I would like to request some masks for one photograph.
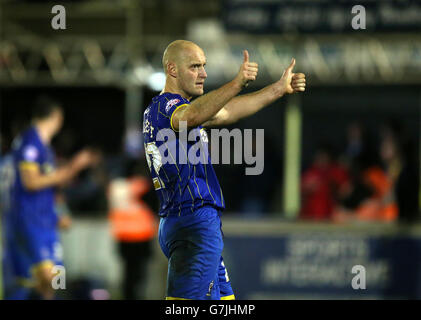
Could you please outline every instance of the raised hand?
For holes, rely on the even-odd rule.
[[[97,157],[93,151],[86,149],[79,152],[73,157],[72,162],[72,167],[77,171],[83,170],[84,169],[97,163]]]
[[[254,62],[249,62],[249,54],[247,50],[243,50],[243,62],[238,73],[236,78],[239,82],[242,87],[246,87],[250,81],[252,81],[256,80],[257,75],[258,71],[258,64]]]
[[[291,62],[287,69],[285,69],[281,78],[278,82],[281,88],[282,94],[286,93],[291,94],[297,92],[301,92],[305,91],[306,83],[305,74],[301,73],[293,73],[292,71],[294,67],[296,62],[294,58],[292,58]]]

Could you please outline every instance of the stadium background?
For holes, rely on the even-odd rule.
[[[122,159],[134,157],[145,166],[140,130],[141,115],[152,97],[161,90],[163,81],[161,58],[166,45],[174,39],[187,39],[197,42],[208,56],[206,92],[228,81],[237,73],[242,49],[248,49],[252,60],[259,63],[259,78],[247,90],[256,90],[278,79],[292,56],[297,60],[296,71],[307,73],[307,93],[283,99],[231,128],[265,128],[265,172],[260,176],[244,176],[244,165],[217,165],[216,169],[227,204],[224,222],[226,262],[237,297],[242,299],[323,298],[421,298],[421,231],[418,221],[419,206],[408,214],[410,218],[391,221],[357,221],[353,223],[335,223],[331,220],[304,221],[300,218],[302,173],[311,166],[318,147],[328,145],[337,155],[346,153],[349,126],[357,123],[366,130],[372,152],[377,153],[385,126],[398,128],[411,144],[410,149],[418,169],[420,165],[421,53],[421,3],[414,1],[290,1],[225,0],[61,1],[66,10],[66,30],[53,30],[51,24],[53,3],[46,1],[1,0],[0,5],[0,118],[2,155],[8,152],[12,138],[29,120],[31,103],[41,94],[52,95],[63,103],[66,117],[64,128],[54,141],[56,152],[64,159],[83,146],[94,146],[103,153],[103,164],[85,174],[66,192],[73,217],[73,227],[63,235],[67,281],[70,285],[69,298],[120,298],[121,265],[108,227],[106,185],[121,167]],[[156,242],[154,254],[148,265],[146,299],[162,299],[165,290],[166,262]],[[354,30],[351,26],[353,5],[363,5],[367,10],[367,30]],[[367,290],[352,290],[353,265],[365,265],[367,274]],[[407,184],[401,194],[418,192],[418,184]]]

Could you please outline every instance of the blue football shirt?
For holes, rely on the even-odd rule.
[[[57,223],[57,217],[54,206],[55,204],[55,195],[54,188],[50,187],[35,191],[28,191],[23,185],[20,172],[22,168],[38,167],[42,174],[47,174],[51,172],[55,169],[55,156],[52,149],[47,145],[43,144],[35,128],[31,127],[16,138],[13,144],[13,159],[15,174],[15,179],[11,199],[10,218],[12,225],[19,227],[19,225],[31,226],[31,228],[55,230]]]
[[[225,208],[223,194],[210,159],[208,148],[208,139],[205,129],[201,126],[184,131],[177,132],[172,128],[171,119],[174,112],[179,108],[191,102],[177,94],[169,93],[164,93],[153,98],[151,102],[144,112],[143,119],[143,133],[145,148],[145,153],[151,173],[154,186],[160,201],[159,215],[163,216],[193,212],[199,208],[208,205],[212,206],[221,211]]]

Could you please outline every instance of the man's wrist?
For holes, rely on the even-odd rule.
[[[237,92],[238,93],[245,87],[245,83],[244,85],[238,78],[235,78],[235,79],[231,81],[233,87]]]
[[[77,169],[74,164],[71,163],[67,168],[63,168],[63,173],[62,177],[63,183],[67,183],[70,179],[72,179],[75,174],[77,173]]]
[[[285,90],[279,80],[272,85],[272,89],[273,93],[277,99],[278,99],[285,95]]]

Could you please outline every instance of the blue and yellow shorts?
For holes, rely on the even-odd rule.
[[[30,288],[34,286],[34,275],[36,271],[43,267],[52,267],[55,265],[62,265],[62,250],[56,230],[49,230],[33,228],[24,230],[17,228],[13,230],[7,230],[5,245],[4,268],[6,298],[16,299],[25,298],[23,293],[17,295],[16,290],[23,288]]]
[[[167,300],[176,299],[217,300],[227,300],[235,298],[222,256],[223,244],[223,238],[221,229],[222,225],[219,212],[212,207],[207,206],[199,209],[193,213],[189,213],[161,218],[159,229],[159,242],[164,255],[169,259],[166,296]]]

